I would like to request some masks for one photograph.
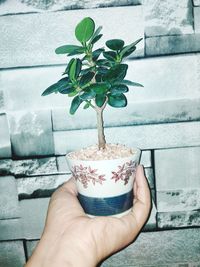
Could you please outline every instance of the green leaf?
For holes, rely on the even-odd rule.
[[[68,94],[68,97],[73,97],[79,93],[77,92],[76,90]]]
[[[90,43],[95,43],[93,41],[99,34],[102,29],[102,26],[99,26],[94,33],[90,41]]]
[[[79,95],[80,99],[84,100],[88,100],[93,99],[96,95],[96,94],[90,87],[86,87],[88,88],[85,88],[83,93]]]
[[[113,62],[114,61],[116,60],[116,52],[112,51],[105,51],[107,52],[103,52],[103,56],[107,59]]]
[[[56,93],[63,89],[66,89],[70,84],[70,88],[71,86],[70,82],[69,84],[69,80],[68,78],[64,78],[60,80],[56,83],[48,87],[42,94],[42,96],[44,96],[48,95],[52,93]]]
[[[88,102],[84,105],[83,109],[88,109],[90,106],[90,102]]]
[[[98,107],[102,107],[106,100],[106,96],[101,94],[97,94],[95,98],[95,102]]]
[[[129,48],[127,51],[122,54],[122,58],[128,57],[130,55],[136,50],[136,46],[132,46],[134,47]],[[125,48],[126,48],[126,47],[125,46]]]
[[[88,41],[92,36],[94,32],[95,28],[95,24],[93,20],[89,17],[85,17],[80,23],[79,22],[75,29],[75,35],[78,41],[81,41],[79,42],[84,43]]]
[[[76,112],[80,105],[83,101],[78,97],[80,96],[76,96],[76,98],[75,96],[71,103],[70,112],[71,116],[72,115]]]
[[[122,83],[127,85],[130,86],[145,87],[141,84],[136,82],[133,82],[129,80],[123,80]]]
[[[125,56],[127,52],[129,56],[130,51],[132,51],[131,54],[136,48],[136,44],[140,42],[143,38],[141,38],[137,40],[136,41],[129,45],[124,47],[121,51],[120,53],[121,57],[125,57]]]
[[[82,63],[80,59],[73,59],[70,65],[69,70],[69,76],[71,81],[72,81],[76,80],[81,71]]]
[[[96,64],[99,66],[105,66],[109,67],[110,65],[110,64],[107,59],[99,59],[100,60],[96,61]]]
[[[113,85],[110,90],[112,96],[113,95],[118,95],[119,94],[128,92],[129,89],[127,88],[129,87],[123,84],[119,84],[117,85]]]
[[[113,50],[116,50],[117,51],[122,49],[124,45],[124,41],[120,39],[110,39],[112,40],[108,40],[106,43],[106,45],[109,49]]]
[[[111,86],[107,83],[96,83],[91,85],[90,84],[90,88],[97,94],[103,94],[107,92],[110,87]]]
[[[99,34],[101,35],[97,35],[91,42],[91,44],[95,44],[103,35],[104,34]]]
[[[127,104],[127,100],[125,95],[124,94],[116,95],[112,96],[114,95],[109,94],[108,97],[108,104],[113,107],[118,108],[125,107]]]
[[[92,57],[93,61],[96,61],[100,55],[104,50],[105,49],[102,48],[98,49],[94,51],[93,50]]]
[[[108,70],[107,74],[103,76],[103,80],[106,81],[115,82],[122,81],[126,75],[128,67],[128,65],[126,64],[120,64],[116,65],[112,67]]]
[[[86,74],[82,75],[80,80],[79,83],[81,87],[85,85],[90,82],[93,78],[95,74],[94,72],[87,72]]]
[[[76,52],[80,54],[80,53],[84,53],[84,47],[79,46],[75,45],[64,45],[62,46],[61,46],[57,48],[56,47],[55,53],[58,54],[68,54],[76,51]]]

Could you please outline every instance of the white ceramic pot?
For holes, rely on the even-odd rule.
[[[140,159],[141,151],[136,148],[131,150],[135,153],[129,157],[122,158],[110,160],[97,160],[91,161],[70,159],[70,153],[66,156],[69,167],[77,183],[78,193],[78,198],[86,214],[93,216],[108,216],[110,215],[119,217],[127,213],[131,210],[133,202],[133,183],[135,176],[135,171]]]

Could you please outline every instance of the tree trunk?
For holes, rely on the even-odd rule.
[[[97,122],[98,138],[98,144],[99,150],[101,150],[105,148],[106,142],[104,133],[103,118],[103,111],[102,109],[98,109],[96,110],[97,114]]]

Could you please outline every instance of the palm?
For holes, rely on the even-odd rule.
[[[122,248],[131,242],[137,235],[144,224],[148,216],[150,208],[150,195],[148,186],[141,167],[138,167],[136,175],[136,181],[134,185],[134,194],[135,198],[133,211],[121,218],[107,217],[99,217],[89,218],[84,212],[77,199],[77,191],[73,180],[71,180],[58,189],[53,195],[50,202],[46,224],[45,231],[52,232],[58,236],[62,235],[63,245],[62,247],[72,242],[73,243],[78,244],[80,250],[87,254],[89,250],[94,255],[98,261],[112,253]],[[72,233],[70,237],[68,233]]]

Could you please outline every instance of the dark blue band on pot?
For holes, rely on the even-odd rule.
[[[98,198],[85,196],[81,194],[78,194],[78,198],[81,205],[86,213],[91,215],[98,216],[102,216],[113,215],[118,214],[124,212],[132,207],[133,203],[133,192],[132,190],[129,192],[119,196],[104,198]]]

